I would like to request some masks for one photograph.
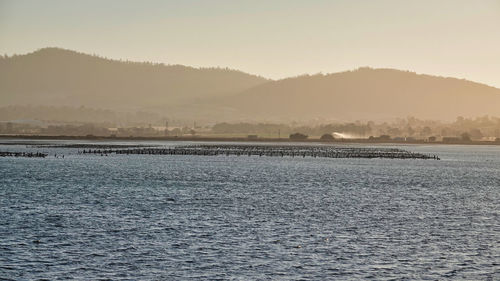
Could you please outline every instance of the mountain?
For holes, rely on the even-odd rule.
[[[122,61],[112,60],[58,48],[46,48],[27,54],[0,58],[0,105],[22,105],[85,106],[116,109],[173,106],[236,93],[268,81],[261,77],[233,70],[217,68],[205,68],[201,69],[178,65],[170,65]]]
[[[454,119],[458,116],[482,116],[487,115],[500,116],[500,89],[481,84],[459,79],[416,74],[412,72],[387,69],[360,68],[354,71],[350,71],[325,75],[302,76],[275,81],[271,81],[254,87],[224,100],[223,105],[233,111],[246,116],[269,120],[278,119],[332,118],[348,120],[367,119],[381,119],[412,116],[423,118],[447,120]]]
[[[391,69],[360,68],[356,70],[324,75],[307,75],[275,81],[233,70],[217,68],[195,68],[178,65],[170,65],[112,60],[57,48],[45,48],[29,54],[6,57],[0,56],[0,109],[10,105],[21,105],[65,107],[62,116],[72,107],[85,107],[125,111],[135,110],[160,114],[163,118],[208,121],[301,121],[315,119],[357,120],[361,119],[380,120],[411,116],[420,118],[450,120],[458,116],[471,117],[488,115],[500,116],[500,89],[465,80],[427,75]],[[44,110],[29,110],[37,113],[36,118],[42,118]],[[15,113],[10,108],[9,116]]]

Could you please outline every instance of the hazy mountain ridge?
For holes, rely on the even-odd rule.
[[[228,107],[232,107],[236,111],[250,115],[269,118],[291,118],[298,116],[305,118],[322,117],[326,118],[365,119],[413,116],[435,119],[453,119],[459,116],[482,116],[487,114],[495,116],[500,115],[500,89],[461,79],[435,76],[391,69],[360,68],[356,70],[324,75],[305,75],[266,83],[256,86],[228,99],[223,103]]]
[[[319,118],[342,120],[376,120],[412,116],[420,118],[453,120],[458,116],[500,116],[500,89],[466,80],[428,75],[392,69],[361,68],[356,70],[324,75],[304,75],[275,81],[233,70],[217,68],[195,68],[179,65],[169,65],[112,60],[100,57],[57,48],[46,48],[27,54],[0,58],[0,105],[4,107],[10,105],[91,107],[115,110],[152,111],[164,117],[208,121],[268,121],[305,120]],[[38,111],[35,118],[41,118]]]
[[[195,68],[179,65],[170,65],[112,60],[58,48],[46,48],[28,54],[0,58],[0,102],[5,105],[29,104],[36,105],[52,105],[89,106],[109,108],[135,108],[172,105],[189,102],[199,99],[218,97],[241,91],[267,81],[261,77],[244,73],[240,71],[217,68]]]

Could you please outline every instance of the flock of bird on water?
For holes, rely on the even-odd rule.
[[[63,146],[37,146],[40,147],[56,147],[79,148],[77,154],[82,155],[94,155],[107,156],[112,154],[119,155],[182,155],[205,156],[247,156],[288,157],[339,158],[362,158],[409,159],[427,159],[440,160],[439,156],[412,152],[397,148],[375,147],[337,146],[288,145],[258,145],[236,144],[212,144],[188,145],[169,147],[164,147],[113,145],[94,145],[90,144],[72,145]],[[11,157],[44,158],[50,155],[45,152],[15,152],[5,151],[0,153],[0,157]],[[54,158],[65,158],[62,154],[54,154]]]

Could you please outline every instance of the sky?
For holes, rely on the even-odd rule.
[[[274,79],[304,74],[329,73],[355,69],[359,67],[392,68],[436,75],[462,78],[487,84],[500,88],[500,0],[406,0],[339,0],[335,1],[311,0],[184,0],[180,1],[80,0],[0,0],[0,54],[25,54],[44,47],[59,47],[112,58],[188,65],[198,67],[228,67]]]

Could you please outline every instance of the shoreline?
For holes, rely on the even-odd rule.
[[[286,138],[259,138],[233,137],[184,136],[180,137],[176,136],[148,137],[126,137],[104,136],[70,136],[24,135],[0,135],[0,139],[16,139],[39,140],[80,140],[103,141],[177,141],[222,142],[254,142],[297,143],[305,143],[342,144],[346,143],[357,144],[394,144],[401,145],[408,144],[431,145],[500,145],[500,142],[494,141],[461,141],[447,142],[437,141],[433,142],[425,141],[403,141],[389,140],[367,139],[336,139],[332,140],[308,139],[299,140]]]

